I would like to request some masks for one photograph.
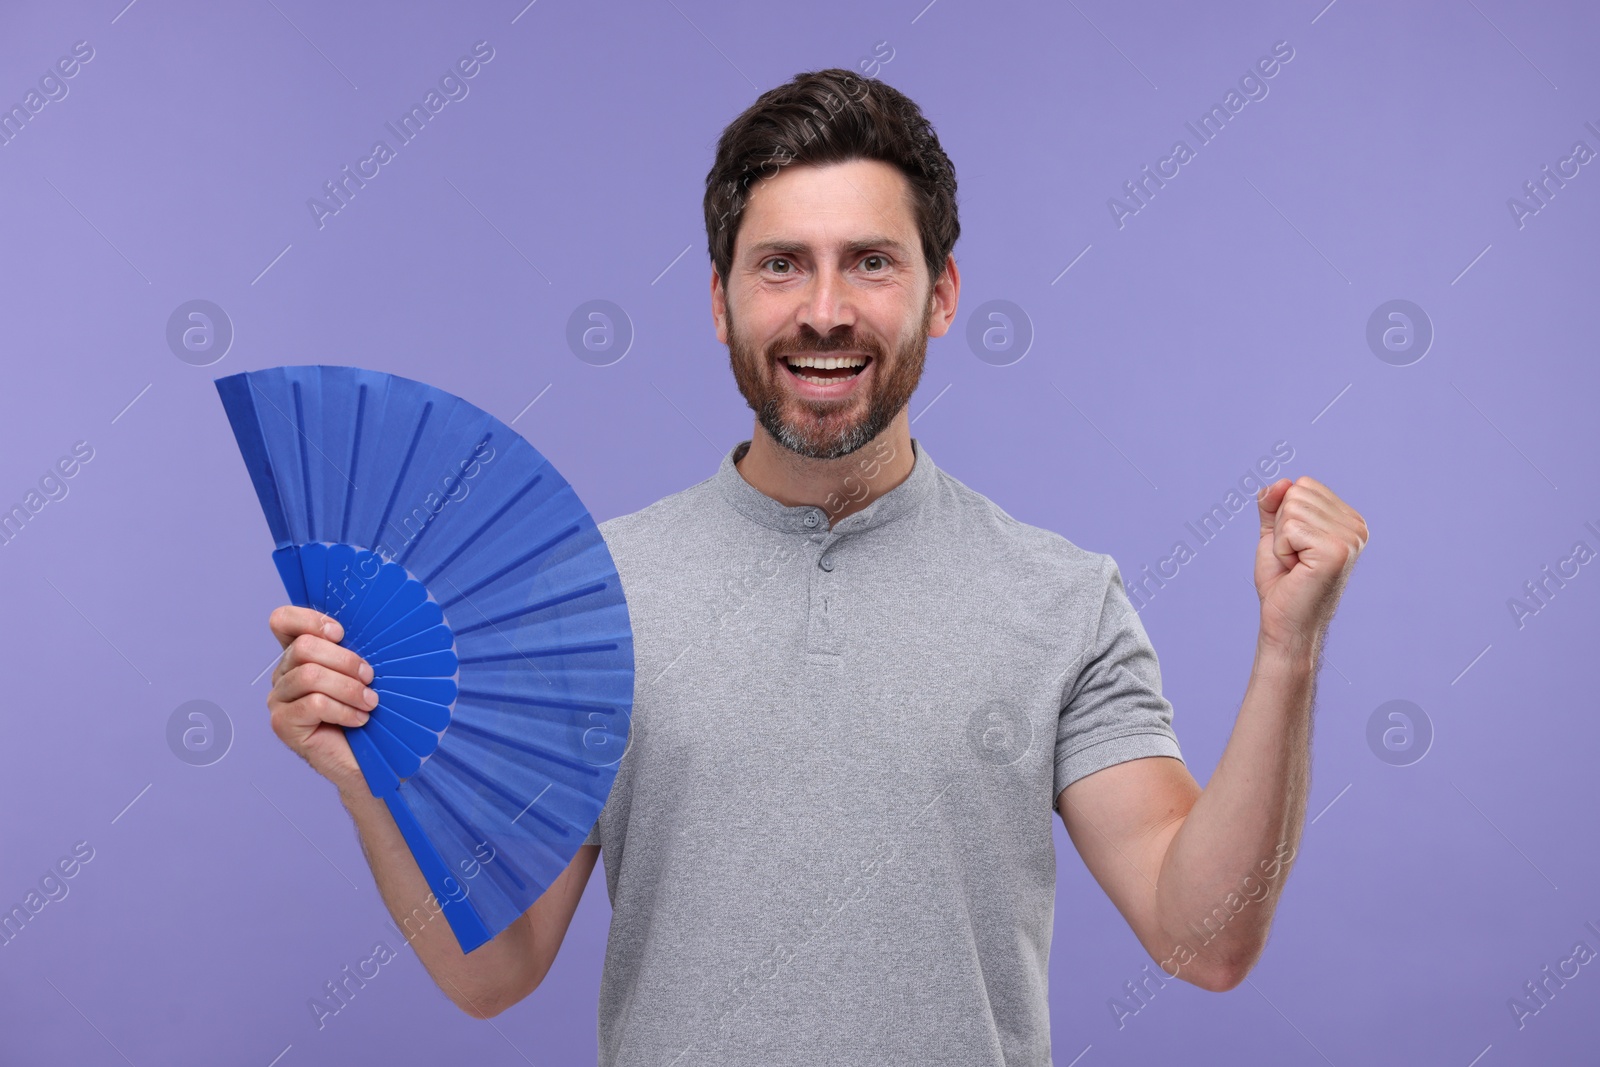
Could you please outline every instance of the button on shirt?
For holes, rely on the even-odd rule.
[[[1111,558],[1019,521],[938,468],[919,442],[907,480],[831,527],[822,508],[784,506],[748,484],[734,465],[749,445],[733,448],[710,479],[600,526],[624,584],[637,662],[633,720],[614,786],[588,842],[600,844],[613,911],[599,998],[599,1060],[604,1067],[723,1065],[1049,1065],[1051,1058],[1046,978],[1054,913],[1056,796],[1070,783],[1106,766],[1147,756],[1181,757],[1154,652]],[[862,479],[879,470],[864,458]]]

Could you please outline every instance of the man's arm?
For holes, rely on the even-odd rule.
[[[1211,991],[1225,991],[1239,984],[1261,954],[1289,864],[1296,852],[1304,816],[1309,757],[1311,675],[1258,657],[1231,738],[1207,787],[1203,791],[1182,762],[1165,756],[1122,762],[1084,777],[1063,790],[1057,802],[1061,817],[1086,865],[1164,972]]]
[[[462,1010],[477,1019],[491,1018],[522,1000],[538,987],[553,964],[601,851],[596,845],[583,845],[563,873],[528,910],[497,936],[469,954],[463,953],[386,805],[362,786],[358,791],[341,791],[341,799],[356,823],[362,847],[389,913],[439,988]]]
[[[564,872],[530,908],[499,935],[470,954],[463,953],[384,802],[372,796],[340,727],[365,724],[376,701],[364,685],[373,679],[372,668],[354,652],[341,646],[343,628],[336,620],[312,609],[288,605],[273,610],[268,624],[284,648],[267,701],[273,730],[285,744],[335,785],[358,830],[361,845],[390,914],[440,989],[462,1010],[478,1018],[489,1018],[523,999],[541,983],[553,963],[600,853],[599,846],[582,846]]]
[[[1057,805],[1065,826],[1089,869],[1163,971],[1211,991],[1236,987],[1261,956],[1284,880],[1299,846],[1309,788],[1311,722],[1316,668],[1322,640],[1348,576],[1369,535],[1364,520],[1320,483],[1305,476],[1291,484],[1284,478],[1258,495],[1262,524],[1255,578],[1262,600],[1262,620],[1250,682],[1228,744],[1204,791],[1180,761],[1162,757],[1131,760],[1088,775],[1062,790]]]

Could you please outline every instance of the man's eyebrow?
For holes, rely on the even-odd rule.
[[[875,249],[887,250],[902,258],[909,258],[909,250],[900,242],[884,235],[872,234],[853,240],[844,245],[843,252],[851,255]],[[763,256],[773,254],[797,254],[808,253],[812,250],[806,242],[788,239],[775,238],[753,243],[746,252],[750,256]]]

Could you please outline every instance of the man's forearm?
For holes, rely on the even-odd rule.
[[[1289,865],[1297,850],[1305,814],[1309,784],[1311,719],[1315,685],[1316,641],[1288,649],[1259,639],[1250,681],[1232,733],[1213,775],[1169,845],[1156,887],[1161,927],[1171,940],[1175,959],[1165,969],[1178,974],[1185,965],[1206,979],[1200,984],[1227,989],[1238,983],[1260,955]]]
[[[462,952],[448,922],[384,802],[363,791],[340,793],[341,799],[356,823],[362,847],[382,897],[396,925],[442,991],[463,1010],[475,1015],[494,1014],[530,991],[532,960],[520,921],[469,955]]]

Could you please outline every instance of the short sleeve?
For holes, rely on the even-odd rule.
[[[582,845],[600,845],[598,821],[591,829],[588,835]]]
[[[1183,757],[1171,725],[1173,707],[1162,695],[1157,655],[1127,595],[1114,559],[1106,555],[1097,588],[1085,599],[1098,619],[1075,680],[1070,685],[1057,730],[1052,807],[1062,790],[1075,781],[1105,767],[1145,756]]]

